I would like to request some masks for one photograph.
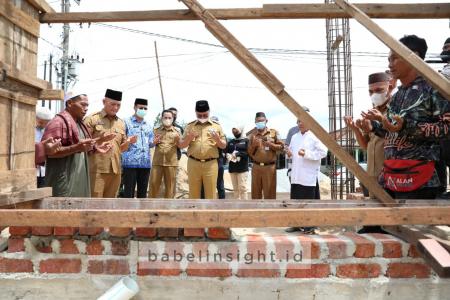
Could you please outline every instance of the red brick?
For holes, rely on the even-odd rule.
[[[346,243],[342,240],[337,237],[339,236],[333,235],[322,235],[321,238],[323,238],[327,244],[328,250],[329,252],[328,257],[334,259],[339,259],[348,257],[346,251],[347,247]]]
[[[120,260],[111,259],[103,261],[95,260],[90,260],[88,264],[88,273],[95,274],[121,275],[126,275],[130,274],[129,265],[127,260]]]
[[[25,236],[29,235],[31,231],[31,227],[25,226],[10,226],[9,228],[9,232],[11,236]]]
[[[410,245],[410,247],[408,251],[408,255],[409,257],[418,258],[422,257],[422,256],[415,246],[414,245]]]
[[[33,263],[30,261],[32,260],[16,259],[0,258],[0,273],[32,273],[33,271]]]
[[[213,239],[223,240],[227,240],[231,239],[231,231],[229,228],[225,228],[215,227],[213,228],[208,228],[207,235],[208,238]]]
[[[53,251],[52,246],[50,245],[45,245],[37,243],[39,244],[35,245],[35,248],[38,252],[43,253],[52,253]]]
[[[157,232],[156,228],[137,228],[136,227],[135,232],[136,237],[153,238],[156,237],[157,233]]]
[[[31,232],[32,235],[41,236],[49,236],[53,235],[53,227],[32,227]]]
[[[257,260],[259,255],[263,260],[264,255],[267,259],[266,251],[267,253],[267,243],[263,237],[264,236],[258,235],[247,235],[247,254],[252,254],[255,259]]]
[[[376,264],[343,264],[337,266],[336,276],[344,278],[375,278],[380,276],[381,270],[380,265]]]
[[[79,251],[74,241],[75,240],[69,239],[65,240],[60,240],[60,253],[63,254],[79,254]]]
[[[413,278],[411,277],[420,278],[426,278],[430,277],[430,268],[428,265],[421,263],[390,263],[386,272],[386,277],[397,278]]]
[[[48,259],[40,262],[40,273],[80,273],[81,269],[81,260],[79,259]]]
[[[163,238],[178,238],[179,232],[178,228],[158,228],[158,237]]]
[[[297,264],[288,264],[287,267],[286,278],[325,278],[329,276],[331,272],[330,269],[330,265],[328,264],[317,264],[307,265],[301,266]]]
[[[129,242],[124,240],[112,240],[111,243],[111,251],[113,255],[120,255],[124,256],[129,254]]]
[[[281,236],[273,236],[272,238],[274,242],[275,247],[276,257],[277,259],[286,261],[287,257],[287,255],[290,261],[293,257],[295,253],[294,252],[294,244],[288,237],[284,235],[279,235]]]
[[[110,229],[109,227],[109,232],[111,236],[116,237],[128,237],[132,231],[132,228],[115,227],[111,227]]]
[[[18,252],[24,252],[25,250],[24,238],[9,238],[8,241],[8,251],[9,253]]]
[[[102,244],[100,240],[93,240],[86,245],[86,251],[88,255],[102,255],[104,250],[104,246]]]
[[[208,277],[229,277],[232,275],[232,271],[228,264],[229,263],[189,263],[186,270],[186,274],[189,276]]]
[[[183,231],[183,236],[186,237],[196,237],[203,238],[205,235],[205,229],[203,228],[184,228]],[[160,233],[159,236],[161,236]]]
[[[82,235],[92,236],[97,235],[103,232],[105,230],[101,227],[80,227],[79,230],[79,234]]]
[[[400,242],[389,235],[377,233],[371,233],[373,234],[369,234],[381,242],[383,246],[383,257],[388,258],[401,258],[402,256],[402,249],[401,244]]]
[[[164,248],[164,253],[172,257],[175,255],[173,254],[183,254],[184,252],[184,244],[183,242],[171,241],[173,242],[169,241],[165,243]]]
[[[262,277],[269,278],[278,277],[280,276],[280,272],[278,264],[262,263],[254,263],[247,265],[243,264],[239,265],[239,267],[236,276],[239,277]]]
[[[157,261],[155,262],[143,261],[138,262],[138,267],[137,274],[140,276],[145,276],[149,275],[156,276],[178,276],[182,273],[180,263],[171,261],[172,262],[165,262]]]
[[[344,235],[352,240],[355,245],[356,248],[354,253],[353,256],[359,258],[367,258],[374,257],[375,255],[375,243],[354,232],[348,232],[344,234]]]
[[[301,245],[303,257],[305,259],[319,259],[321,250],[320,251],[320,246],[318,242],[312,236],[304,235],[300,235],[295,237],[299,239]]]
[[[71,237],[76,234],[76,233],[78,230],[78,228],[74,227],[55,227],[54,230],[54,235],[57,236]]]

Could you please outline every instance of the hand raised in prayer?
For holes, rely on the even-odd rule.
[[[191,131],[188,132],[186,136],[190,141],[192,141],[200,135],[196,132],[191,130]]]
[[[397,115],[394,115],[393,117],[393,121],[395,122],[390,122],[385,116],[382,121],[383,128],[384,128],[390,132],[397,132],[401,130],[403,128],[404,120],[401,116]]]
[[[112,140],[116,137],[116,134],[114,133],[102,132],[100,136],[97,138],[96,139],[96,144],[99,145],[104,144],[102,143],[108,142]]]
[[[284,148],[286,155],[290,158],[292,157],[292,153],[288,146],[286,145],[285,144]]]
[[[154,144],[156,145],[161,143],[161,136],[160,134],[156,134],[155,136],[154,134],[153,143]]]
[[[210,134],[211,138],[217,143],[220,143],[220,134],[214,130],[213,132],[211,129]]]
[[[373,121],[377,121],[381,122],[383,118],[383,115],[378,109],[374,108],[369,110],[367,111],[369,112],[362,112],[361,115],[364,119],[372,120]]]
[[[96,151],[99,153],[104,154],[108,152],[112,149],[112,145],[109,143],[104,143],[100,145],[97,145],[96,147]]]
[[[345,123],[349,128],[353,130],[357,129],[357,126],[356,126],[352,116],[344,116],[344,121]]]
[[[360,119],[356,120],[356,126],[364,132],[366,132],[367,133],[372,131],[373,129],[371,121],[367,119]]]
[[[81,139],[77,145],[77,148],[78,152],[88,152],[92,150],[94,145],[95,145],[96,141],[95,139]]]
[[[126,141],[128,142],[126,143],[133,144],[137,142],[137,136],[135,135],[131,136],[129,136]]]
[[[301,149],[298,151],[298,155],[302,157],[306,156],[305,155],[305,149]]]
[[[41,142],[44,144],[45,154],[51,156],[58,152],[61,148],[61,140],[59,139],[54,139],[51,137]]]

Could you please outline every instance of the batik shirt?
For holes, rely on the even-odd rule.
[[[128,150],[122,154],[122,164],[123,168],[151,168],[151,159],[150,148],[154,147],[153,140],[154,135],[152,127],[148,122],[144,120],[141,122],[137,121],[136,117],[133,116],[125,120],[126,130],[126,134],[128,137],[133,136],[137,136],[137,142],[133,144],[130,144]]]
[[[417,77],[414,81],[407,86],[403,86],[399,87],[398,92],[394,94],[387,110],[387,118],[391,123],[393,120],[393,116],[398,115],[403,118],[404,122],[403,128],[398,132],[389,132],[383,129],[379,122],[372,122],[374,128],[374,132],[379,136],[385,138],[384,151],[385,159],[410,159],[415,160],[438,161],[440,158],[440,139],[449,137],[450,121],[450,102],[448,101],[434,89],[421,77]],[[439,180],[436,172],[424,187],[434,187],[439,186]]]

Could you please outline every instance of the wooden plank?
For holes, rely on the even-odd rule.
[[[56,11],[44,0],[26,0],[29,4],[36,8],[40,11],[44,13],[53,13]]]
[[[392,205],[396,203],[378,184],[375,180],[367,175],[367,174],[346,151],[342,149],[317,122],[303,109],[301,105],[286,92],[281,82],[263,65],[223,26],[214,17],[209,11],[204,9],[196,0],[180,0],[187,6],[205,23],[207,29],[232,53],[291,111],[297,118],[302,120],[310,129],[328,148],[379,200],[388,205]]]
[[[0,194],[0,207],[14,205],[21,203],[44,198],[52,196],[52,187],[46,187],[44,188],[34,189],[25,191],[9,193]]]
[[[1,181],[0,189],[0,193],[8,193],[22,191],[30,190],[36,188],[36,168],[28,169],[6,170],[0,170],[0,183]],[[34,150],[33,152],[33,159],[34,157]]]
[[[427,79],[428,82],[435,88],[450,102],[450,81],[448,80],[442,75],[436,71],[426,63],[418,56],[398,41],[392,37],[377,24],[373,21],[363,12],[354,5],[349,3],[345,0],[337,0],[334,2],[347,12],[362,25],[365,27],[390,49],[401,57],[407,62],[420,74]]]
[[[37,102],[37,99],[22,94],[17,92],[12,92],[2,88],[0,88],[0,97],[3,97],[8,99],[26,104],[35,106]]]
[[[281,19],[324,18],[347,18],[351,16],[335,4],[266,4],[261,8],[239,8],[213,9],[209,10],[217,19],[230,20]],[[41,14],[40,23],[80,23],[103,22],[121,22],[144,21],[169,21],[198,20],[197,16],[189,10],[151,10],[147,11],[116,11],[94,12],[49,13]],[[435,19],[442,18],[446,19],[450,17],[450,3],[408,3],[400,4],[376,3],[357,4],[357,6],[363,11],[373,18],[430,19]]]
[[[450,253],[439,244],[436,240],[432,239],[420,239],[418,242],[418,250],[423,253],[429,263],[435,272],[441,277],[446,278],[450,277]]]
[[[450,226],[444,225],[440,225],[442,226],[427,226],[425,229],[426,231],[439,237],[446,240],[450,240]]]
[[[8,77],[12,78],[14,80],[35,88],[40,90],[51,89],[52,89],[52,85],[51,83],[41,79],[34,77],[31,76],[15,68],[1,61],[0,62],[0,71],[3,70],[4,74]]]
[[[0,14],[19,27],[36,37],[39,37],[40,27],[40,23],[27,14],[23,11],[17,8],[13,5],[11,1],[7,0],[0,0]]]
[[[39,99],[46,100],[64,100],[64,90],[59,90],[48,89],[40,91],[39,98]]]
[[[288,209],[241,209],[219,210],[196,209],[154,210],[68,210],[26,209],[22,210],[12,209],[0,209],[0,226],[61,226],[84,227],[113,227],[119,224],[123,227],[160,227],[177,228],[181,227],[188,228],[211,227],[281,227],[304,226],[339,226],[372,225],[423,224],[441,224],[450,222],[450,206],[444,207],[386,207],[372,208]]]

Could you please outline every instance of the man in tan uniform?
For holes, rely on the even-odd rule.
[[[186,127],[183,139],[178,146],[182,148],[188,147],[187,153],[189,158],[187,167],[189,188],[189,197],[192,199],[199,199],[201,195],[201,188],[203,183],[205,194],[205,199],[216,199],[216,188],[218,173],[218,161],[219,153],[218,149],[225,149],[226,145],[226,141],[225,136],[221,127],[217,122],[212,121],[209,117],[209,105],[207,101],[203,100],[197,101],[195,110],[196,112],[197,120],[189,123]]]
[[[276,165],[277,151],[282,151],[284,147],[283,142],[279,139],[278,132],[274,129],[267,128],[267,118],[263,112],[257,112],[255,118],[255,129],[250,133],[249,138],[248,154],[252,159],[253,163],[252,172],[252,180],[251,191],[252,199],[276,199]]]
[[[181,136],[180,131],[173,124],[173,113],[169,110],[164,110],[161,115],[162,125],[158,128],[154,130],[154,139],[155,149],[152,166],[151,175],[151,185],[150,198],[154,198],[158,197],[162,181],[164,178],[165,192],[164,198],[174,198],[175,194],[176,173],[178,164],[177,153],[178,146]]]
[[[111,151],[105,154],[93,154],[89,156],[90,181],[91,189],[91,196],[98,198],[116,198],[121,180],[121,153],[127,149],[130,143],[136,142],[136,137],[127,138],[125,132],[125,125],[124,121],[117,117],[117,113],[121,106],[122,92],[107,89],[105,96],[103,100],[104,108],[100,111],[89,116],[84,121],[85,125],[90,129],[93,139],[105,133],[115,133],[116,137],[111,141],[112,147]]]

